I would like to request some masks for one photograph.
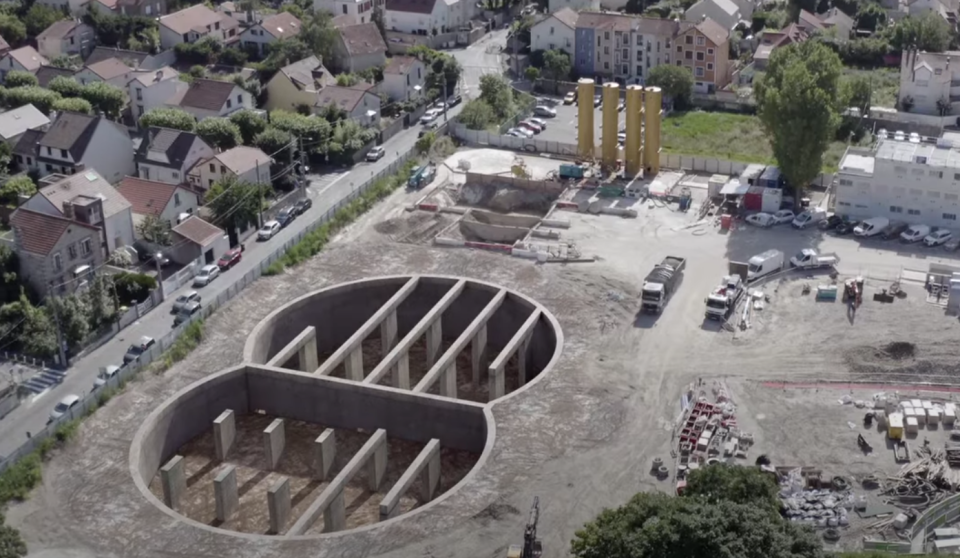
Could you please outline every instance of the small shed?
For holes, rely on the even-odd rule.
[[[217,227],[196,216],[192,216],[182,222],[172,229],[173,241],[173,248],[171,252],[171,259],[180,264],[185,265],[191,264],[202,265],[215,263],[219,257],[229,249],[229,241],[224,231]]]
[[[781,172],[777,166],[769,166],[763,171],[759,177],[757,185],[768,188],[781,188],[783,185],[783,181]]]
[[[749,164],[739,176],[741,182],[749,186],[756,186],[760,177],[763,173],[766,167],[764,165],[756,164]]]

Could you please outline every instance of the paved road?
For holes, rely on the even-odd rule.
[[[98,349],[73,362],[59,385],[49,382],[50,389],[24,402],[20,407],[0,421],[0,456],[10,455],[23,441],[27,432],[37,432],[43,429],[52,408],[59,399],[68,394],[82,395],[90,391],[98,370],[103,366],[120,364],[127,347],[134,341],[145,335],[159,339],[170,330],[172,323],[172,300],[192,287],[186,286],[170,296],[160,305]],[[249,241],[241,263],[225,273],[210,285],[198,290],[204,299],[211,300],[256,266],[274,250],[333,207],[366,179],[387,167],[397,154],[405,152],[416,143],[419,127],[410,127],[386,142],[387,156],[374,164],[361,163],[346,172],[329,175],[311,177],[307,195],[313,199],[313,207],[270,241],[262,243]],[[452,52],[464,67],[464,87],[469,91],[478,91],[479,77],[485,73],[499,72],[499,54],[496,45],[505,39],[505,32],[499,31],[466,49]],[[454,116],[461,109],[462,104],[449,111],[448,117]]]

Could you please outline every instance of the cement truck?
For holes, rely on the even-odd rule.
[[[668,256],[651,271],[643,281],[641,296],[641,311],[660,313],[668,300],[679,286],[682,277],[686,262],[685,258]]]

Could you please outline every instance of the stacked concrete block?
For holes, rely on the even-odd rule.
[[[163,498],[165,504],[172,509],[176,510],[180,510],[180,499],[187,489],[185,467],[185,461],[182,456],[178,455],[168,461],[160,470]]]
[[[229,453],[232,448],[236,438],[236,431],[235,416],[233,410],[225,410],[214,422],[214,440],[216,457],[218,461],[223,461]]]
[[[269,470],[275,470],[282,456],[285,446],[285,434],[284,421],[281,419],[275,419],[263,432],[263,439],[264,449]]]
[[[231,465],[223,468],[214,479],[214,487],[216,510],[216,518],[222,522],[227,521],[232,518],[239,508],[239,498],[236,474],[236,468]]]
[[[270,528],[271,533],[276,534],[280,534],[285,527],[291,512],[291,500],[289,479],[285,477],[280,479],[269,488],[267,493]]]

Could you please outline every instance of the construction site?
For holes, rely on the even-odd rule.
[[[531,531],[545,558],[567,556],[572,536],[603,509],[618,506],[640,491],[682,492],[688,471],[719,461],[766,468],[780,478],[785,517],[814,527],[829,549],[873,548],[899,551],[936,546],[936,529],[953,529],[960,451],[952,449],[958,367],[953,349],[960,325],[931,291],[913,254],[865,248],[855,240],[781,228],[749,229],[724,226],[719,216],[701,212],[712,188],[709,177],[662,170],[647,175],[636,195],[583,187],[591,176],[562,180],[557,159],[486,149],[462,149],[444,162],[424,189],[395,192],[343,232],[319,255],[279,276],[260,279],[206,322],[203,343],[183,361],[159,375],[146,375],[82,424],[77,441],[49,460],[36,495],[6,512],[38,556],[145,556],[328,557],[343,556],[504,556]],[[655,180],[672,182],[670,198],[649,195]],[[814,251],[815,265],[789,270],[804,249]]]

